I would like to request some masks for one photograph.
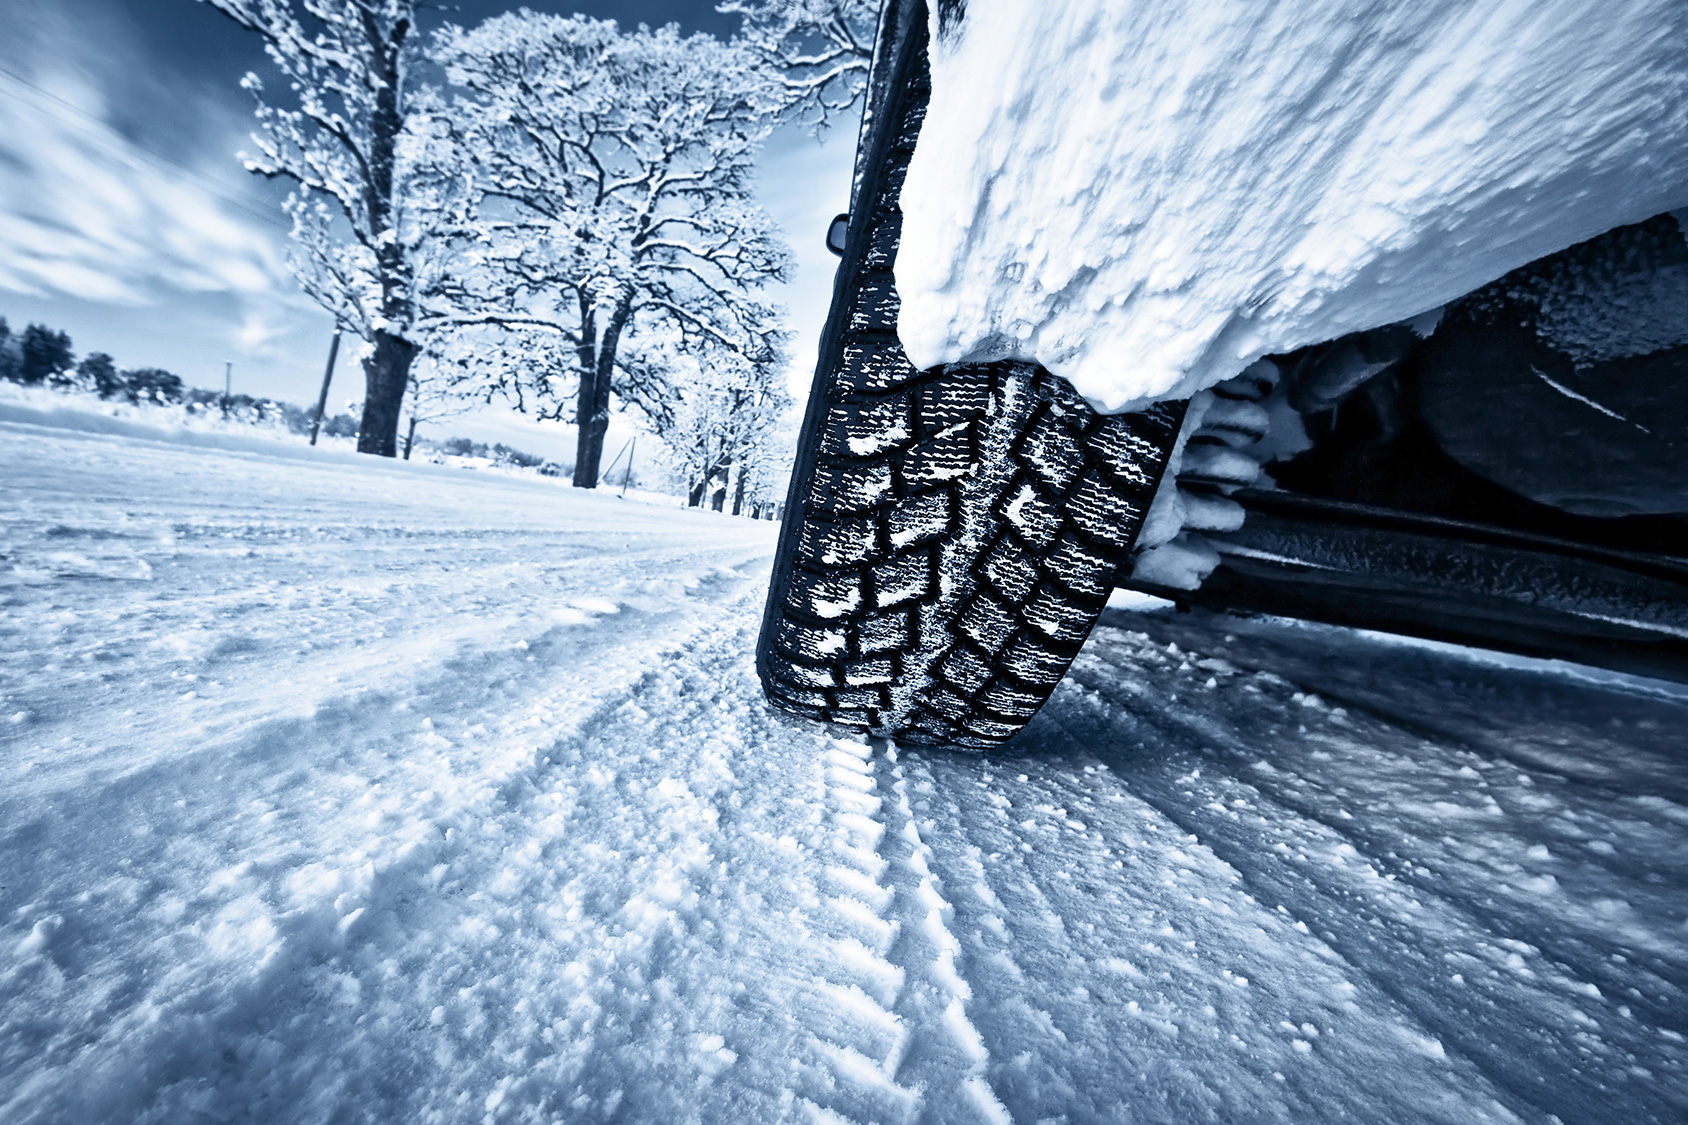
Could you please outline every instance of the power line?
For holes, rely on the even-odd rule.
[[[117,141],[126,149],[132,149],[152,160],[166,174],[175,172],[194,182],[196,186],[226,203],[261,221],[285,230],[291,229],[288,223],[275,213],[261,210],[249,202],[227,193],[219,184],[185,164],[121,133],[102,119],[61,98],[0,64],[0,74],[37,96],[33,100],[25,92],[0,85],[0,89],[10,93],[20,101],[33,102],[35,108],[46,111],[39,98],[91,124]]]

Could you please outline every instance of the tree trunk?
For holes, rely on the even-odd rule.
[[[580,488],[595,488],[598,484],[605,435],[608,427],[607,407],[609,395],[607,380],[601,379],[595,367],[582,370],[577,401],[577,449],[572,484]]]
[[[374,333],[374,349],[364,362],[366,392],[358,443],[358,452],[393,457],[397,455],[397,435],[400,421],[403,397],[409,381],[409,371],[418,349],[410,342],[379,329]]]
[[[387,28],[366,13],[362,21],[379,83],[369,124],[369,151],[364,189],[371,234],[376,245],[377,274],[381,288],[381,321],[408,331],[413,319],[412,268],[396,231],[397,144],[405,123],[403,51],[413,26],[407,9]],[[419,349],[410,341],[379,327],[373,332],[373,350],[364,362],[365,398],[357,451],[394,458],[404,396],[409,384],[409,371]]]
[[[731,514],[735,517],[741,515],[744,505],[746,469],[741,466],[734,489],[734,496]]]
[[[688,507],[696,508],[701,505],[711,479],[712,471],[703,476],[694,486],[691,490],[688,499]]]
[[[718,513],[722,512],[733,470],[733,461],[732,457],[727,457],[715,468],[722,474],[720,488],[713,493],[711,500],[711,509]]]
[[[403,448],[403,458],[406,462],[410,459],[414,441],[414,437],[417,425],[417,418],[413,411],[408,424],[408,428]]]
[[[602,334],[597,336],[595,308],[588,306],[588,296],[582,294],[582,325],[580,355],[580,387],[577,399],[577,453],[573,481],[574,487],[593,488],[598,486],[605,435],[607,431],[615,360],[620,336],[631,314],[631,292],[623,290],[602,328]]]

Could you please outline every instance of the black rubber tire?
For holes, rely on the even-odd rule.
[[[900,190],[929,94],[922,22],[903,50],[864,168],[798,450],[758,652],[758,667],[768,699],[784,710],[917,743],[990,748],[1019,732],[1058,684],[1103,609],[1160,481],[1184,414],[1181,402],[1133,415],[1099,416],[1061,380],[1033,365],[1008,362],[914,370],[896,338],[898,302],[891,273],[901,230]]]

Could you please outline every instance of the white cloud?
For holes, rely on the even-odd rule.
[[[48,81],[28,82],[0,72],[0,96],[7,103],[0,117],[0,288],[39,296],[56,294],[112,303],[149,304],[159,285],[183,291],[231,291],[254,294],[294,288],[280,249],[286,233],[240,213],[187,171],[140,151],[81,107],[104,103],[99,90],[76,75],[59,70]]]
[[[233,330],[232,339],[243,354],[249,356],[266,356],[272,354],[273,343],[289,331],[290,326],[277,317],[272,309],[250,305],[244,309],[240,324]]]

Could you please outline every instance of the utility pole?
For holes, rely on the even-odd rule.
[[[341,326],[337,324],[332,339],[320,393],[310,433],[310,445],[315,447],[323,417],[342,332]]]
[[[636,434],[632,440],[631,451],[629,457],[627,466],[624,472],[624,479],[620,495],[624,499],[628,487],[635,457],[636,457]]]
[[[221,405],[223,415],[227,417],[232,389],[232,361],[225,361],[225,390]]]
[[[626,453],[636,441],[636,435],[626,442],[609,465],[600,475],[600,482],[609,483],[614,468],[620,461],[622,454]],[[624,477],[623,494],[626,486]],[[629,460],[629,470],[632,464]]]

